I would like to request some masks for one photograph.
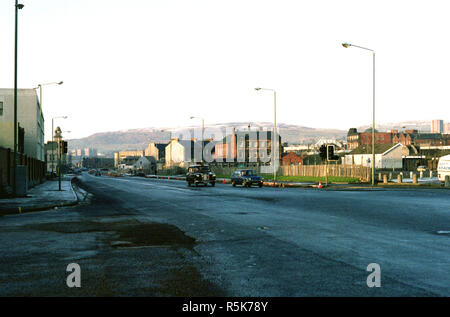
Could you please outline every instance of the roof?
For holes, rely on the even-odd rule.
[[[430,139],[439,140],[443,139],[443,138],[442,134],[438,133],[418,133],[414,135],[414,136],[416,140],[420,139],[422,140],[426,140]]]
[[[295,156],[301,158],[303,157],[303,153],[302,153],[299,151],[289,151],[291,152],[282,153],[282,157],[291,156]]]
[[[18,96],[36,96],[37,98],[37,94],[36,89],[32,88],[18,88],[17,91]],[[12,88],[0,88],[0,95],[13,95],[14,93],[14,89]]]
[[[169,144],[165,143],[155,143],[155,147],[160,151],[164,151],[166,147]]]
[[[370,144],[366,145],[362,145],[350,152],[349,154],[353,155],[356,154],[372,154],[372,146],[373,145]],[[375,154],[381,154],[387,151],[396,145],[397,144],[375,144]],[[399,144],[401,143],[396,143]]]

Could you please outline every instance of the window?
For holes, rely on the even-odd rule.
[[[3,114],[3,103],[4,102],[0,101],[0,116],[4,115]]]

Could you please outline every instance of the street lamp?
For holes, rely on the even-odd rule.
[[[67,116],[60,116],[56,117],[53,117],[52,120],[52,152],[52,160],[51,158],[52,164],[52,174],[53,176],[54,168],[54,132],[55,134],[54,127],[54,120],[59,118],[66,119],[67,119]]]
[[[14,146],[13,163],[13,179],[12,183],[13,187],[13,194],[15,197],[17,192],[16,187],[17,163],[17,107],[17,65],[18,33],[18,10],[23,9],[24,5],[18,3],[18,0],[16,0],[15,3],[15,41],[14,64],[14,127],[13,125],[14,131],[14,143],[13,148]]]
[[[277,126],[276,123],[276,92],[274,89],[262,88],[259,87],[254,89],[257,91],[264,90],[272,91],[273,92],[274,100],[274,111],[273,132],[273,138],[274,138],[272,142],[272,157],[273,171],[274,183],[276,180],[277,169],[275,160],[278,148]]]
[[[203,164],[203,159],[204,143],[204,120],[203,118],[191,116],[190,118],[191,120],[194,119],[198,119],[202,120],[202,138],[201,142],[202,150],[201,157],[201,161]]]
[[[355,45],[348,43],[342,43],[343,48],[354,47],[359,48],[364,50],[371,51],[373,56],[373,113],[372,132],[372,182],[372,186],[376,185],[375,184],[375,51],[371,49]]]
[[[62,85],[63,83],[63,81],[59,81],[61,82],[54,82],[42,84],[38,84],[36,88],[34,89],[38,89],[39,87],[40,93],[40,97],[39,97],[41,112],[42,114],[42,86],[53,85]],[[52,132],[53,134],[53,131]]]
[[[63,83],[63,81],[59,81],[61,82],[53,82],[49,83],[39,84],[33,89],[39,89],[39,97],[40,109],[40,113],[41,117],[43,116],[42,109],[42,86],[53,85],[62,85]],[[53,129],[53,125],[52,124],[52,129],[51,134],[52,132],[52,139],[53,137],[53,133],[54,133]],[[53,144],[52,146],[52,152],[53,150]],[[53,139],[52,140],[53,142]],[[53,167],[53,164],[52,165]]]

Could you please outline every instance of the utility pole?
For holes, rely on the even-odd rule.
[[[58,165],[58,186],[60,192],[61,190],[61,162],[62,142],[62,132],[60,128],[61,127],[57,127],[55,131],[54,139],[56,140],[57,144]]]

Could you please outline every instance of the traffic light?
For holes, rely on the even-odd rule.
[[[326,145],[322,145],[319,149],[319,154],[322,160],[326,160],[327,158],[327,149]]]
[[[68,142],[66,141],[62,141],[62,154],[67,154],[68,152]]]
[[[335,146],[336,145],[327,145],[326,148],[326,152],[327,160],[330,161],[335,161],[339,159],[339,157],[338,156],[334,154]]]

